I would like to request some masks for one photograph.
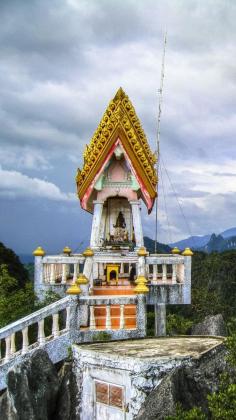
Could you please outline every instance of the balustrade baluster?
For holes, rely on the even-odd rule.
[[[23,344],[22,345],[22,354],[23,354],[27,353],[29,344],[28,333],[28,327],[24,327],[26,328],[22,329]]]
[[[38,322],[38,339],[39,345],[43,345],[45,342],[45,338],[44,323],[44,319],[43,319],[39,321]]]
[[[66,283],[67,273],[67,264],[62,264],[62,282],[60,283],[64,284]]]
[[[92,305],[90,305],[90,322],[89,329],[92,330],[96,329],[95,317],[94,312],[94,306]]]
[[[172,267],[172,283],[175,284],[177,279],[177,268],[176,264],[173,264]]]
[[[167,279],[167,265],[166,264],[162,264],[162,281],[166,281]]]
[[[55,266],[54,264],[50,264],[50,284],[54,284],[55,282]]]
[[[5,343],[6,347],[5,352],[5,362],[9,361],[11,352],[11,336],[9,336],[5,338]]]
[[[111,309],[110,305],[106,305],[106,329],[111,329]]]
[[[54,338],[59,336],[59,315],[57,312],[55,315],[54,313],[52,317],[53,319],[52,330],[52,334]]]
[[[120,329],[124,329],[125,328],[125,324],[124,309],[124,304],[121,304],[120,307]]]
[[[16,352],[15,339],[15,334],[14,332],[11,336],[11,345],[10,350],[11,354],[14,354]]]
[[[74,284],[77,278],[77,263],[75,263],[74,266],[73,278],[73,282]]]
[[[70,306],[67,306],[66,309],[66,330],[68,331],[70,327]]]
[[[153,282],[157,282],[157,265],[155,264],[153,264]]]

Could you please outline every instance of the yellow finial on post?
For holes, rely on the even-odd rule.
[[[33,255],[36,256],[44,256],[45,254],[45,252],[43,248],[42,247],[38,247],[34,250]]]
[[[193,253],[191,249],[189,248],[185,248],[185,249],[182,253],[183,256],[193,256]]]
[[[87,247],[83,253],[83,256],[88,257],[92,257],[94,254],[93,250],[89,247]]]
[[[180,251],[178,247],[174,247],[171,251],[172,254],[180,254]]]
[[[65,246],[63,250],[63,253],[69,256],[70,255],[72,251],[70,247],[66,246]]]

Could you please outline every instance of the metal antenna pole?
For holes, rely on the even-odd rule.
[[[164,82],[165,60],[166,47],[167,41],[167,33],[166,31],[164,35],[163,50],[162,60],[161,75],[160,87],[158,90],[158,95],[159,99],[158,104],[158,115],[157,126],[156,147],[156,152],[155,150],[156,158],[156,163],[157,185],[157,193],[155,211],[156,209],[155,216],[155,253],[157,253],[157,232],[158,210],[158,184],[159,168],[160,162],[159,158],[160,154],[160,123],[161,121],[162,103],[163,88]]]

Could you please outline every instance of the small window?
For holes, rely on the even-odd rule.
[[[123,387],[114,385],[108,383],[95,381],[96,402],[97,402],[123,409],[124,403],[124,392]]]

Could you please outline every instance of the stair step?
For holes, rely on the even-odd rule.
[[[130,315],[136,315],[136,305],[125,305],[124,308],[124,314],[125,316]],[[102,305],[100,306],[96,306],[94,307],[94,311],[95,317],[98,316],[106,316],[106,306],[102,306]],[[111,305],[111,316],[120,316],[120,306]]]

